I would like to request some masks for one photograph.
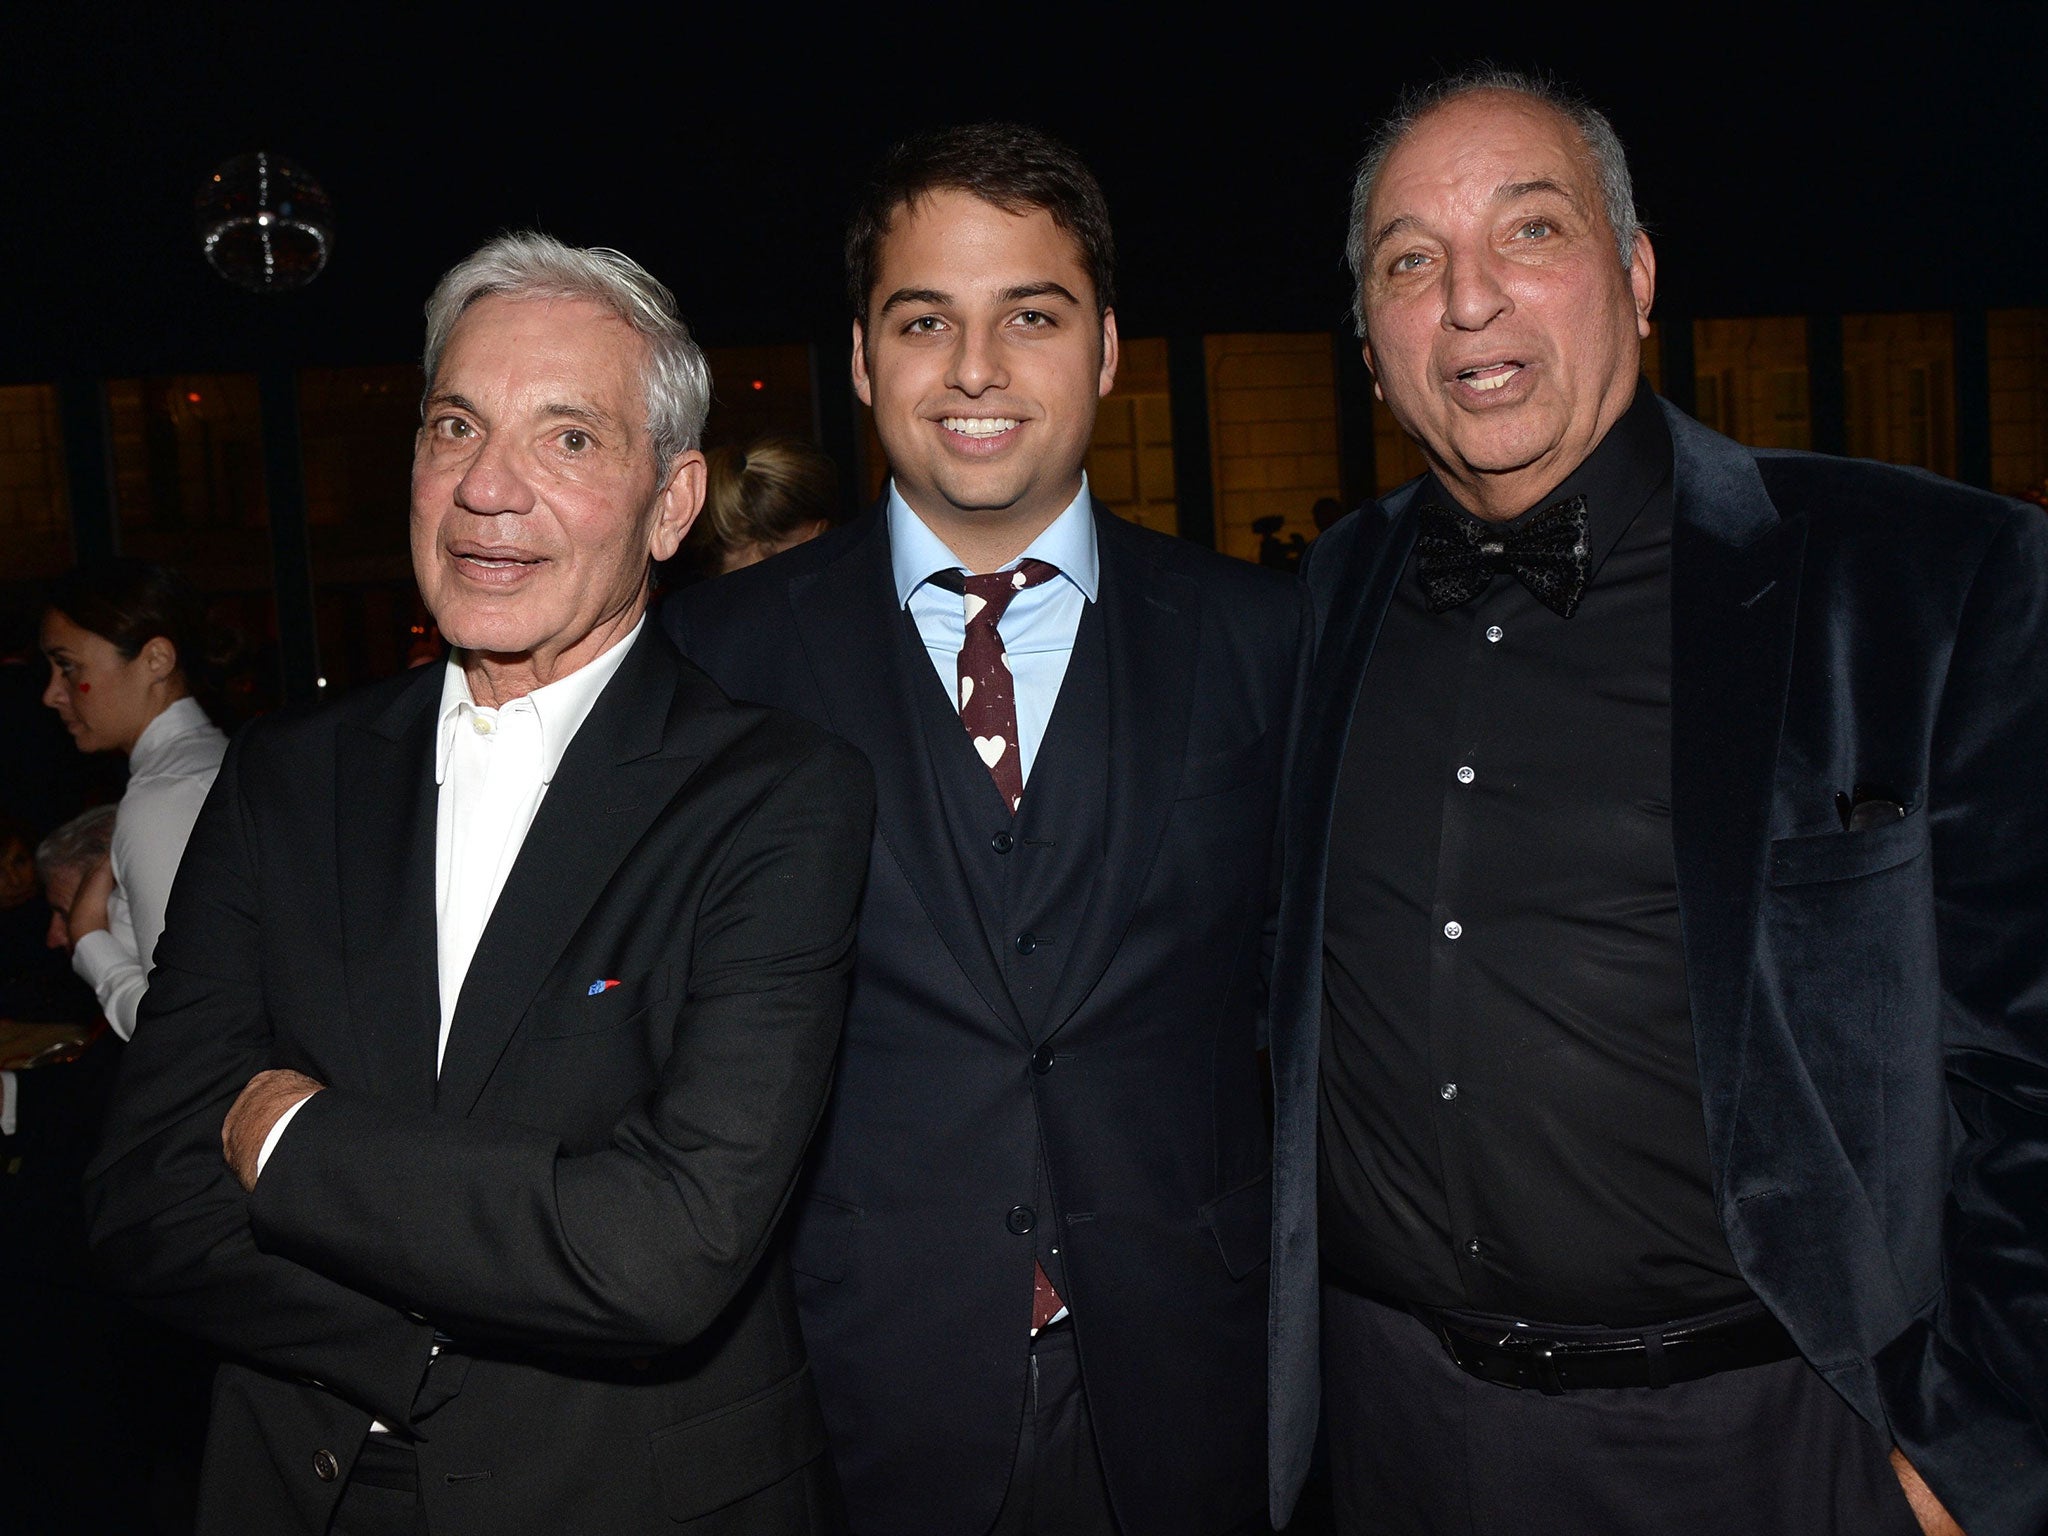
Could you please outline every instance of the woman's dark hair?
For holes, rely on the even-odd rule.
[[[885,156],[864,188],[850,222],[845,247],[849,298],[854,316],[865,328],[882,246],[898,210],[940,191],[963,191],[1011,214],[1042,210],[1076,242],[1093,285],[1098,314],[1114,307],[1114,245],[1106,203],[1096,178],[1071,148],[1034,127],[998,122],[956,127],[925,134],[900,143]]]
[[[704,510],[688,536],[688,549],[706,574],[718,574],[723,554],[758,547],[777,549],[811,524],[836,522],[841,512],[839,473],[833,460],[812,444],[790,436],[771,434],[756,438],[744,447],[720,447],[707,454],[708,483]]]
[[[54,582],[47,593],[46,604],[80,627],[107,639],[126,658],[133,659],[150,640],[161,635],[173,645],[189,686],[211,673],[205,606],[196,591],[175,570],[150,562],[125,556],[83,564]]]

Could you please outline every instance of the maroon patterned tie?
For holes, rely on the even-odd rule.
[[[1059,574],[1055,565],[1027,558],[1014,570],[965,577],[963,585],[966,625],[958,662],[958,703],[962,722],[1013,816],[1021,804],[1024,782],[1018,732],[1014,684],[998,625],[1017,592],[1041,584]],[[1067,1309],[1066,1304],[1035,1256],[1031,1330],[1034,1335]]]
[[[1041,584],[1059,574],[1055,565],[1027,558],[1014,570],[965,577],[963,585],[966,618],[965,635],[958,656],[958,705],[961,719],[1006,804],[1014,814],[1020,804],[1024,786],[1013,681],[997,625],[1018,591]]]

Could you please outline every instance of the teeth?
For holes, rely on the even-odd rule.
[[[1475,390],[1488,391],[1500,388],[1521,370],[1519,364],[1491,365],[1486,369],[1473,369],[1462,371],[1457,377]],[[1491,368],[1498,368],[1500,372],[1492,373]],[[1479,377],[1483,373],[1489,373],[1489,377]]]
[[[943,419],[942,424],[946,429],[969,437],[984,438],[999,435],[1016,427],[1020,423],[1014,418],[980,418],[948,417]]]

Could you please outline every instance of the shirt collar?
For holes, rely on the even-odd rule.
[[[1085,471],[1079,492],[1066,508],[1018,557],[1001,568],[1008,570],[1026,558],[1040,559],[1054,565],[1091,602],[1096,600],[1099,583],[1098,549]],[[887,508],[892,570],[899,604],[904,606],[936,570],[965,569],[955,554],[905,502],[891,480]]]
[[[1605,559],[1654,493],[1672,477],[1673,445],[1657,399],[1646,380],[1640,380],[1630,407],[1579,465],[1556,487],[1510,523],[1578,495],[1586,497],[1589,573],[1597,573]],[[1421,498],[1470,517],[1432,473]]]
[[[129,770],[132,776],[150,771],[157,756],[175,739],[209,724],[206,714],[196,700],[188,696],[175,701],[155,716],[138,737],[130,753]]]
[[[591,662],[505,706],[503,711],[529,705],[539,722],[542,747],[542,783],[550,783],[570,743],[647,623],[644,612],[631,632]],[[437,737],[436,784],[445,783],[457,725],[464,711],[487,712],[487,707],[475,705],[459,651],[452,653],[444,668]]]

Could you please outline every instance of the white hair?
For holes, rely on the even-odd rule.
[[[1579,95],[1547,77],[1483,63],[1402,93],[1392,112],[1375,129],[1354,177],[1346,258],[1354,279],[1353,317],[1361,336],[1365,331],[1363,293],[1369,233],[1365,227],[1372,195],[1389,156],[1425,116],[1458,99],[1478,93],[1503,93],[1524,97],[1559,114],[1576,130],[1588,150],[1603,205],[1624,269],[1633,268],[1635,239],[1640,230],[1626,153],[1608,118]]]
[[[475,302],[491,294],[523,299],[588,301],[608,310],[644,340],[649,355],[643,382],[648,414],[647,424],[659,469],[664,472],[677,454],[698,448],[711,401],[711,377],[705,358],[680,317],[671,291],[629,256],[608,247],[574,248],[538,231],[508,232],[488,242],[442,277],[426,304],[427,328],[423,364],[427,395],[432,396],[439,363],[459,317]]]
[[[109,856],[117,811],[115,806],[104,805],[91,808],[63,824],[47,835],[35,849],[34,860],[39,876],[47,888],[59,875],[83,875]]]

